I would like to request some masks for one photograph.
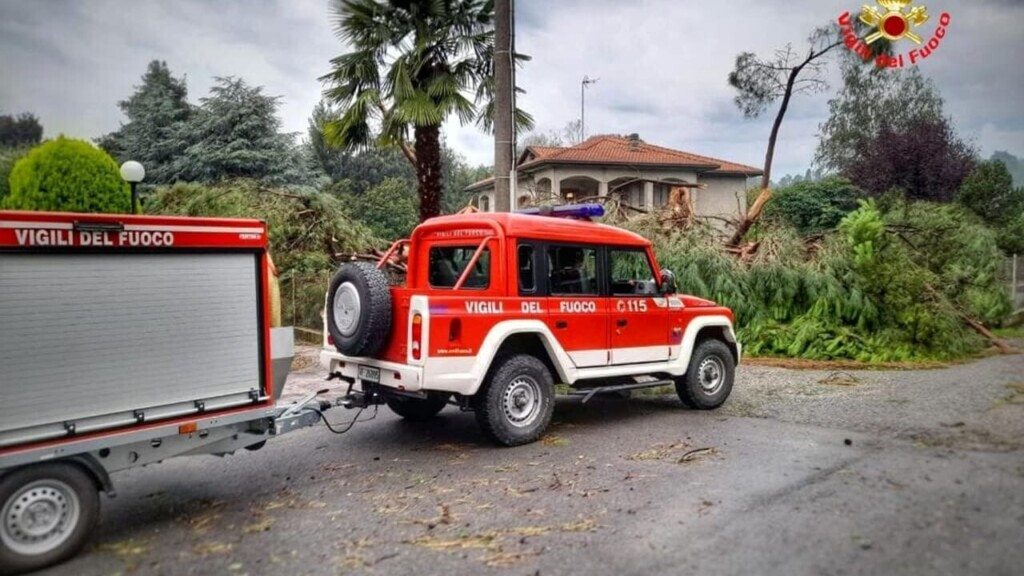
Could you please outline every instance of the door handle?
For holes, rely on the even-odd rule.
[[[628,323],[627,319],[618,319],[616,323],[618,327],[623,327],[627,325]]]
[[[557,321],[555,324],[556,329],[562,329],[567,328],[569,322],[565,321]]]

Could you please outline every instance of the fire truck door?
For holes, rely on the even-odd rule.
[[[611,294],[609,301],[610,362],[614,365],[668,361],[670,355],[669,312],[665,298],[660,298],[653,277],[653,270],[643,249],[611,248],[608,252],[608,271]]]
[[[608,299],[600,296],[599,279],[597,273],[597,249],[593,247],[551,244],[546,246],[547,258],[546,264],[548,289],[549,293],[547,323],[549,328],[577,367],[606,366],[609,360],[608,339]]]

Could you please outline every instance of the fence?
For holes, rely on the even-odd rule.
[[[1024,309],[1024,255],[1014,255],[1006,259],[1004,267],[1004,278],[1015,310]]]
[[[296,327],[296,338],[317,343],[321,342],[323,327],[322,312],[331,275],[330,270],[316,273],[283,274],[280,278],[281,310],[282,325]]]

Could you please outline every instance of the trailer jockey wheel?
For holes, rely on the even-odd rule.
[[[15,574],[36,570],[65,560],[77,553],[86,542],[98,520],[100,504],[98,490],[93,478],[75,464],[55,462],[22,468],[0,478],[0,574]]]
[[[373,264],[364,262],[351,262],[343,265],[333,277],[329,287],[327,307],[328,331],[337,349],[343,354],[351,356],[372,356],[383,347],[391,327],[392,305],[389,284],[385,274]]]

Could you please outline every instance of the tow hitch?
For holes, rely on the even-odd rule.
[[[348,383],[348,389],[346,394],[337,400],[337,405],[349,409],[363,409],[373,406],[377,406],[385,403],[384,397],[380,390],[379,384],[362,381],[362,390],[353,390],[356,380],[355,378],[345,376],[339,372],[332,372],[327,379],[328,381],[337,379]]]

